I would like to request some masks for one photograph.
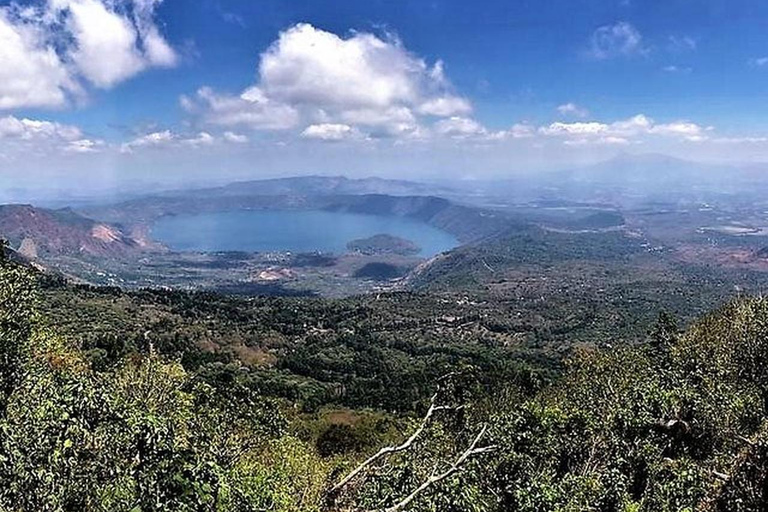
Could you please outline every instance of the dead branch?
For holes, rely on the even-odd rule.
[[[477,445],[487,430],[487,425],[484,425],[467,450],[461,454],[451,466],[445,471],[439,474],[433,471],[429,478],[425,481],[410,494],[402,500],[394,505],[385,509],[384,512],[397,512],[408,506],[420,493],[443,480],[448,478],[460,471],[465,462],[474,456],[493,451],[498,448],[493,445],[478,448]]]
[[[415,441],[424,430],[431,419],[436,412],[442,410],[455,410],[461,407],[443,406],[436,405],[437,393],[431,397],[431,404],[427,412],[420,423],[419,427],[414,432],[405,442],[398,446],[391,446],[382,448],[375,454],[367,459],[349,473],[329,491],[332,495],[337,493],[346,485],[368,467],[383,457],[406,450],[412,446]]]

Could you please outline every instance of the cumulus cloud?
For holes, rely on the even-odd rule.
[[[508,131],[509,136],[515,139],[528,138],[533,137],[535,133],[535,129],[532,125],[524,123],[515,123]]]
[[[198,90],[194,98],[183,96],[180,103],[188,112],[201,114],[205,122],[221,126],[242,126],[257,129],[270,129],[277,130],[293,128],[299,123],[299,114],[297,109],[287,104],[275,101],[267,97],[262,90],[255,86],[247,89],[238,96],[218,94],[208,87],[204,87]]]
[[[82,138],[82,133],[80,129],[74,126],[48,121],[24,118],[20,119],[13,116],[0,117],[0,139],[35,140],[45,139],[46,140],[56,140],[69,142],[78,140]]]
[[[136,150],[143,149],[198,148],[211,147],[222,142],[247,142],[247,137],[231,132],[226,132],[220,136],[215,136],[210,133],[205,131],[189,134],[183,134],[177,133],[169,129],[165,129],[144,134],[120,145],[120,153],[132,153]]]
[[[0,148],[6,150],[16,150],[21,155],[49,153],[59,151],[67,153],[92,153],[102,150],[106,146],[103,140],[87,138],[79,128],[75,126],[51,121],[16,117],[9,115],[0,118]]]
[[[223,132],[223,137],[225,141],[233,143],[246,143],[250,140],[247,136],[229,131]]]
[[[28,107],[59,107],[65,105],[71,97],[83,94],[85,81],[98,88],[110,88],[150,67],[170,67],[177,63],[177,54],[161,34],[154,20],[155,7],[163,0],[50,0],[43,5],[22,8],[15,4],[0,9],[0,108],[6,109]]]
[[[336,142],[352,138],[357,136],[356,132],[353,127],[345,124],[327,123],[309,125],[302,133],[301,136],[305,138]]]
[[[163,0],[133,0],[134,12],[134,21],[138,33],[143,45],[144,55],[150,65],[165,67],[171,67],[176,65],[179,59],[178,55],[162,35],[154,20],[155,10]]]
[[[711,131],[713,127],[703,127],[698,124],[684,120],[667,123],[657,123],[652,119],[642,114],[639,114],[630,118],[609,123],[595,122],[576,122],[572,123],[556,122],[539,128],[538,133],[545,136],[564,138],[566,144],[606,143],[619,144],[628,143],[633,138],[651,135],[666,137],[671,137],[694,142],[707,139],[706,132]]]
[[[701,140],[704,136],[703,134],[706,129],[695,123],[687,121],[677,121],[672,123],[655,125],[650,127],[649,132],[653,134],[680,136],[684,137],[690,140]]]
[[[419,94],[419,79],[427,71],[425,63],[410,56],[397,41],[387,41],[367,33],[357,33],[346,39],[306,24],[299,24],[279,34],[279,39],[262,54],[259,70],[262,85],[266,92],[275,98],[294,104],[308,104],[326,107],[355,108],[388,107],[395,103],[416,101]]]
[[[558,106],[557,110],[561,115],[566,116],[573,116],[581,118],[587,117],[589,115],[589,111],[585,108],[575,104],[575,103],[570,102]]]
[[[75,45],[69,52],[69,56],[77,68],[91,83],[101,88],[109,88],[142,70],[147,63],[137,47],[138,35],[132,23],[122,16],[110,10],[98,0],[57,0],[55,4],[60,4],[61,9],[68,12],[63,14],[68,32],[74,37]]]
[[[100,140],[84,139],[80,139],[71,141],[63,147],[64,151],[76,153],[92,153],[98,151],[105,146],[104,142]]]
[[[76,91],[78,87],[69,70],[59,57],[53,45],[47,41],[45,32],[37,25],[14,19],[9,8],[0,8],[0,84],[0,109],[10,109],[22,107],[54,107],[64,105],[67,95]]]
[[[210,133],[202,131],[197,134],[198,135],[185,139],[181,139],[180,143],[184,145],[195,147],[204,146],[209,146],[215,143],[216,139]]]
[[[568,139],[564,141],[564,144],[570,146],[597,145],[625,145],[631,142],[627,139],[622,137],[610,136],[600,136],[602,137],[590,138],[584,138]]]
[[[606,124],[595,122],[577,122],[573,123],[555,122],[547,126],[540,128],[539,132],[545,135],[592,135],[602,133],[607,131],[608,127]]]
[[[444,117],[444,116],[461,115],[469,114],[472,110],[471,104],[466,99],[454,96],[444,96],[428,100],[421,104],[418,108],[418,112],[422,114]]]
[[[464,117],[455,116],[448,119],[441,120],[435,123],[435,130],[439,134],[455,138],[462,138],[486,135],[488,132],[486,128],[476,121],[472,119]]]
[[[407,50],[399,39],[391,35],[380,36],[363,32],[354,32],[345,37],[302,23],[286,29],[261,55],[258,67],[258,81],[239,95],[219,93],[204,87],[194,97],[184,97],[181,102],[188,111],[198,113],[205,121],[224,126],[246,126],[256,129],[285,129],[300,125],[347,125],[371,136],[410,136],[421,131],[421,116],[444,118],[469,114],[472,109],[470,102],[454,93],[440,61],[430,65]]]
[[[594,31],[591,38],[589,52],[592,57],[602,60],[620,57],[626,57],[638,55],[644,55],[648,53],[648,49],[644,46],[642,35],[634,26],[629,23],[621,21],[611,25],[601,26]]]
[[[123,144],[121,148],[122,152],[127,153],[132,152],[135,148],[150,147],[159,147],[166,146],[176,141],[177,136],[169,130],[164,130],[162,131],[152,132],[135,138],[132,140]]]

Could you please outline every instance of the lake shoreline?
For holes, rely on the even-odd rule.
[[[385,234],[409,240],[422,249],[417,256],[427,258],[456,247],[461,243],[453,235],[422,222],[404,217],[308,210],[243,210],[239,211],[173,215],[160,218],[150,226],[150,234],[153,239],[173,251],[226,252],[282,252],[344,254],[350,241]]]

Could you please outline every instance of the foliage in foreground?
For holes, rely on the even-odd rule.
[[[563,376],[556,384],[532,397],[510,391],[476,402],[468,424],[487,423],[492,434],[484,441],[497,449],[470,463],[452,480],[424,492],[415,510],[620,511],[765,511],[768,500],[768,298],[740,299],[701,319],[685,333],[679,333],[671,318],[662,316],[647,345],[636,347],[621,347],[609,351],[585,350],[572,357]],[[351,495],[349,503],[364,504],[369,508],[394,505],[407,489],[411,489],[445,467],[467,443],[467,437],[447,436],[444,423],[430,430],[420,445],[393,458],[389,465],[372,469]],[[467,422],[458,431],[468,432]]]
[[[152,351],[125,353],[115,364],[101,365],[78,347],[39,327],[34,311],[34,275],[22,266],[0,263],[0,511],[62,510],[246,510],[303,511],[319,510],[546,511],[763,511],[768,493],[768,299],[741,299],[702,319],[682,334],[668,317],[662,319],[647,345],[577,352],[559,381],[533,396],[499,382],[495,393],[488,395],[482,387],[444,385],[436,400],[447,407],[434,415],[409,448],[380,458],[332,494],[331,488],[372,451],[351,420],[324,430],[300,415],[287,422],[285,409],[235,379],[213,382]],[[466,460],[448,477],[426,487],[406,506],[397,508],[417,487],[452,468],[484,428],[488,428],[481,445],[495,448]],[[420,427],[421,418],[402,421],[398,442]],[[377,432],[378,419],[365,425],[366,433]]]
[[[233,383],[225,392],[187,373],[179,363],[167,361],[152,353],[131,355],[114,368],[96,372],[80,350],[65,345],[57,338],[35,328],[33,276],[25,268],[0,262],[0,324],[3,388],[0,416],[0,510],[17,511],[74,510],[311,510],[319,501],[318,475],[327,467],[311,446],[286,435],[284,422],[274,404]]]

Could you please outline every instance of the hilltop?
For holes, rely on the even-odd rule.
[[[34,207],[30,205],[1,205],[0,210],[0,232],[20,255],[31,260],[44,259],[49,256],[69,256],[105,258],[112,257],[122,257],[135,254],[143,250],[147,245],[145,241],[128,236],[116,226],[96,221],[79,214],[69,208],[54,210]]]
[[[346,245],[349,250],[371,255],[378,254],[396,254],[407,255],[418,254],[421,248],[412,241],[387,234],[378,234],[367,238],[352,240]]]

